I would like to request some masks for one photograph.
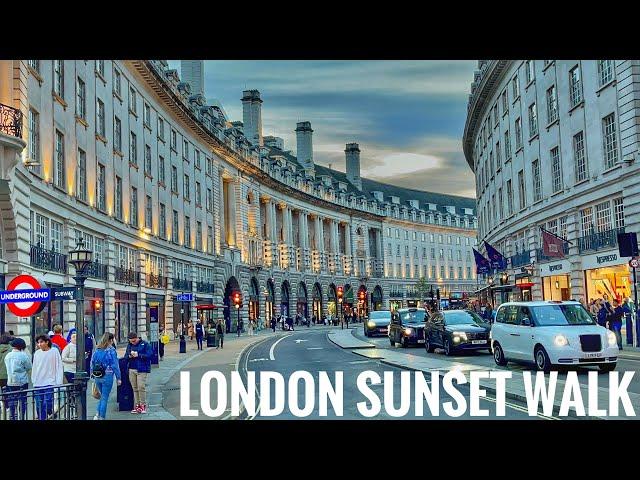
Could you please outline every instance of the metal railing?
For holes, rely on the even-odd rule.
[[[192,291],[192,281],[190,280],[182,279],[178,278],[174,278],[173,281],[173,289],[175,290]]]
[[[214,284],[205,282],[197,282],[196,287],[196,291],[200,293],[204,293],[213,294],[215,289],[215,288]]]
[[[30,245],[30,265],[39,268],[51,271],[55,271],[63,273],[67,273],[68,264],[67,261],[67,255],[56,252],[52,249],[48,250],[39,245]]]
[[[536,257],[538,262],[546,262],[556,260],[558,259],[558,257],[548,256],[544,255],[543,250],[544,249],[536,249]],[[569,253],[569,243],[565,242],[562,249],[564,255],[567,256]]]
[[[4,133],[4,134],[16,137],[21,138],[22,134],[22,129],[23,115],[21,111],[12,107],[0,103],[0,132]]]
[[[133,285],[140,286],[140,272],[134,270],[121,268],[122,267],[115,267],[115,281],[119,283],[123,283],[129,285]]]
[[[14,390],[10,387],[4,387],[0,396],[0,420],[78,420],[80,392],[75,384],[65,384],[58,386],[34,388],[22,390],[18,389]]]
[[[578,238],[578,248],[580,253],[587,251],[595,251],[603,249],[614,248],[618,246],[617,237],[618,233],[625,233],[625,228],[623,227],[590,234]]]
[[[146,283],[148,287],[153,288],[157,288],[162,289],[167,288],[167,278],[161,275],[157,275],[150,273],[147,277],[147,281]]]
[[[517,267],[525,265],[531,263],[530,254],[529,250],[512,256],[510,258],[511,263],[511,267]]]
[[[107,265],[97,262],[93,262],[88,265],[85,271],[88,277],[93,278],[102,279],[106,280],[107,278],[108,269]]]

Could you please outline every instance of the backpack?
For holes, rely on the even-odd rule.
[[[106,368],[103,362],[94,361],[93,368],[93,377],[98,378],[103,378],[106,372]]]

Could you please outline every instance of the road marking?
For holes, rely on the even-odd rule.
[[[323,347],[308,347],[307,350],[318,350],[323,349]]]
[[[300,344],[298,343],[309,341],[305,339],[296,339],[295,342],[296,344]]]
[[[293,335],[294,334],[289,334],[285,336],[284,336],[275,342],[272,346],[269,353],[270,359],[271,360],[275,360],[274,354],[274,350],[277,344],[281,341]]]
[[[371,363],[375,361],[373,360],[362,360],[358,361],[354,361],[348,363],[350,364],[358,364]]]
[[[270,360],[267,358],[259,358],[255,359],[249,360],[249,362],[268,361]]]

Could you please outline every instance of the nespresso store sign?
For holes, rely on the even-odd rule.
[[[569,274],[571,270],[571,266],[569,260],[563,260],[563,261],[540,264],[540,276],[546,276]]]
[[[618,253],[614,253],[610,251],[609,253],[596,254],[583,257],[582,262],[583,270],[587,270],[592,269],[617,265],[622,264],[626,264],[629,258],[620,258]]]

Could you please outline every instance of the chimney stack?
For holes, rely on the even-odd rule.
[[[355,187],[360,191],[362,191],[362,184],[360,176],[360,151],[358,143],[348,143],[345,150],[346,160],[346,174],[347,178],[352,184]]]
[[[297,158],[299,163],[308,171],[312,171],[314,168],[313,156],[312,135],[313,131],[310,122],[306,121],[302,122],[298,122],[296,130],[295,129],[297,140]]]
[[[261,107],[262,102],[259,90],[244,90],[242,99],[243,107],[243,115],[244,133],[246,137],[252,144],[256,145],[263,146]]]

